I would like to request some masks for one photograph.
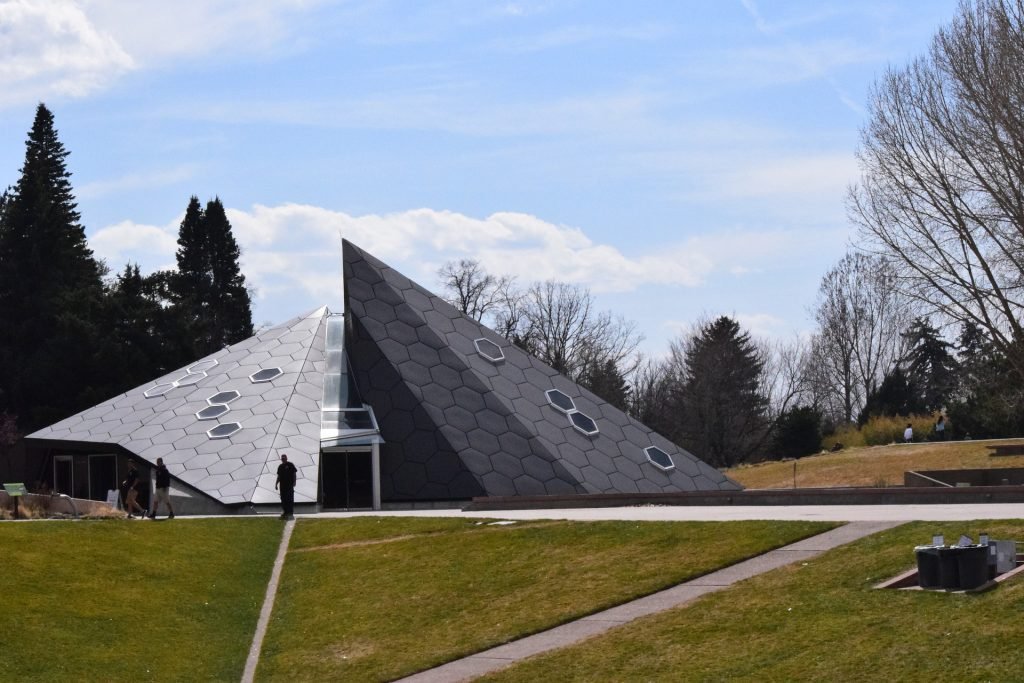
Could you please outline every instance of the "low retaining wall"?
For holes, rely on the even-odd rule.
[[[730,491],[647,494],[592,494],[557,496],[491,497],[475,498],[462,509],[469,511],[513,509],[543,509],[632,506],[643,505],[698,506],[845,505],[1012,503],[1024,502],[1024,486],[996,486],[955,488],[935,487],[784,489],[762,489]]]
[[[73,516],[76,511],[79,516],[99,515],[104,516],[111,514],[111,507],[104,502],[85,499],[71,499],[57,496],[42,494],[27,494],[18,498],[19,511],[24,511],[26,507],[35,510],[40,510],[52,515],[62,515]],[[14,503],[11,497],[4,491],[0,490],[0,508],[13,514]],[[29,517],[28,513],[21,515],[24,519]]]
[[[955,487],[961,485],[992,487],[990,486],[1019,486],[1024,485],[1024,468],[994,468],[990,469],[968,469],[924,471],[909,471],[904,473],[904,485],[908,487],[927,487],[931,486],[940,487],[944,486]]]

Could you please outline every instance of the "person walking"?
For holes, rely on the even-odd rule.
[[[913,429],[911,423],[908,423],[904,432],[904,443],[911,443],[913,440]]]
[[[945,427],[946,427],[944,414],[939,416],[935,425],[935,435],[937,441],[945,441],[946,437]]]
[[[134,460],[130,460],[128,472],[122,484],[123,493],[125,500],[125,508],[128,514],[128,519],[132,519],[136,516],[133,513],[137,510],[141,518],[145,517],[146,513],[145,509],[137,502],[138,492],[138,483],[139,475],[136,464]]]
[[[155,519],[161,502],[165,503],[169,512],[168,519],[173,519],[175,516],[169,493],[170,481],[170,474],[163,462],[162,458],[157,458],[157,464],[155,472],[155,495],[151,510],[149,513],[149,519]]]
[[[283,512],[280,518],[284,520],[294,519],[294,490],[297,478],[297,469],[293,463],[289,462],[286,454],[281,454],[281,463],[277,470],[277,477],[275,483],[275,489],[279,489]]]

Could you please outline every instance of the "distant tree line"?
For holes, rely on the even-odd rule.
[[[26,143],[25,161],[16,184],[0,196],[0,355],[0,448],[12,444],[18,434],[28,433],[252,335],[251,298],[238,265],[239,250],[221,202],[217,197],[203,206],[192,196],[178,237],[177,270],[142,275],[137,264],[126,264],[121,272],[110,278],[108,268],[88,247],[66,165],[67,151],[59,140],[51,112],[40,103]]]

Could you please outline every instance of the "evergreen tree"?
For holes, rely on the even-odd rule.
[[[768,432],[766,413],[768,402],[760,387],[764,360],[747,333],[743,332],[736,321],[724,316],[701,327],[692,337],[686,350],[682,402],[682,444],[714,467],[727,467],[762,456]]]
[[[922,398],[922,391],[902,369],[896,367],[886,375],[879,387],[868,396],[866,403],[858,418],[858,423],[863,426],[873,416],[908,416],[914,414],[928,412]]]
[[[190,357],[197,358],[247,338],[253,334],[250,296],[238,263],[240,251],[219,197],[208,202],[205,211],[200,207],[199,198],[192,196],[179,230],[177,257],[178,271],[170,280],[170,292],[177,318],[187,337],[191,340]]]
[[[979,327],[970,323],[964,323],[957,342],[958,356],[961,372],[955,399],[950,402],[947,412],[956,434],[961,437],[969,434],[975,438],[1015,437],[1024,434],[1024,392],[1019,385],[1013,366],[1006,356]]]
[[[792,408],[781,414],[775,421],[772,454],[773,458],[798,458],[816,453],[821,450],[822,428],[822,414],[812,407],[801,406]]]
[[[50,111],[40,103],[27,141],[25,160],[19,180],[3,202],[0,212],[0,347],[0,381],[3,385],[0,409],[16,415],[21,429],[27,432],[86,407],[94,392],[106,382],[104,370],[95,363],[104,339],[99,324],[103,316],[103,265],[92,256],[77,212],[65,159],[69,155],[59,140]]]
[[[251,299],[239,266],[240,250],[220,199],[216,198],[207,204],[205,214],[205,230],[210,251],[211,279],[211,339],[213,350],[241,341],[253,335]]]
[[[627,410],[630,394],[630,388],[614,360],[608,359],[603,362],[592,362],[587,364],[579,380],[580,384],[615,407],[623,411]]]
[[[119,376],[116,391],[123,391],[142,384],[179,366],[188,361],[177,346],[171,322],[171,310],[161,305],[156,278],[142,276],[138,265],[128,264],[111,285],[108,292],[110,336],[118,357]]]
[[[904,335],[910,343],[910,349],[905,361],[908,381],[919,393],[919,403],[924,412],[933,412],[942,410],[954,391],[959,373],[959,366],[952,352],[953,345],[944,340],[926,318],[919,318],[914,320]]]

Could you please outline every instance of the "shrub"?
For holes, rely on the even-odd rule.
[[[821,427],[822,417],[820,413],[811,407],[795,407],[780,415],[776,422],[772,451],[773,458],[797,458],[813,454],[819,451],[821,444]]]
[[[831,451],[836,443],[842,443],[844,448],[857,447],[862,447],[866,445],[864,437],[855,424],[839,425],[833,433],[825,437],[822,441],[822,449],[826,451]]]
[[[883,445],[902,442],[905,428],[909,422],[913,429],[915,442],[927,441],[934,438],[934,428],[935,418],[930,415],[913,415],[909,416],[871,416],[860,430],[864,441],[867,445]]]

